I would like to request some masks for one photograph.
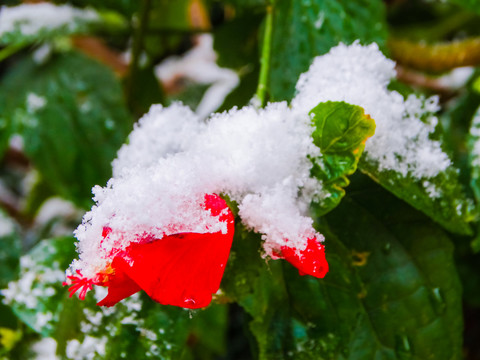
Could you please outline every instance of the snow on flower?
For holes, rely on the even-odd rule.
[[[167,108],[155,104],[139,122],[113,163],[113,177],[104,188],[94,187],[95,204],[76,231],[79,259],[72,262],[69,278],[72,294],[79,289],[81,298],[93,284],[108,286],[108,296],[98,304],[109,306],[142,289],[160,303],[194,308],[208,305],[212,294],[218,290],[233,236],[233,214],[218,194],[225,195],[238,204],[239,219],[247,228],[262,234],[264,256],[290,261],[301,273],[323,278],[328,270],[323,243],[324,237],[314,229],[308,210],[312,199],[323,191],[321,182],[311,177],[312,158],[322,155],[313,142],[310,110],[320,102],[330,100],[344,101],[362,106],[377,121],[377,135],[367,142],[368,156],[376,161],[381,169],[393,169],[401,173],[427,178],[446,168],[450,162],[437,143],[427,138],[435,125],[436,117],[425,123],[419,119],[424,112],[436,109],[436,103],[411,97],[405,101],[399,93],[387,91],[387,84],[394,75],[393,63],[382,55],[375,44],[365,47],[355,44],[350,46],[340,45],[326,55],[317,58],[308,72],[301,77],[297,85],[298,94],[289,106],[286,102],[268,104],[263,110],[250,106],[212,115],[204,122],[186,106],[176,103]]]

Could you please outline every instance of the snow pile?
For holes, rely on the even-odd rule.
[[[253,105],[213,115],[204,124],[186,107],[178,103],[166,108],[156,105],[143,117],[130,136],[128,145],[123,146],[113,164],[114,175],[105,188],[94,187],[96,205],[85,215],[83,223],[76,231],[80,259],[72,263],[71,272],[80,269],[85,277],[92,277],[107,266],[119,249],[125,249],[129,244],[180,232],[208,233],[225,230],[225,225],[202,207],[204,194],[223,194],[237,202],[241,221],[249,228],[263,234],[265,255],[275,257],[283,245],[302,251],[311,237],[323,242],[323,236],[315,231],[307,211],[312,198],[324,192],[320,182],[310,177],[311,162],[308,158],[321,156],[312,139],[312,128],[309,111],[321,101],[344,101],[362,106],[377,123],[377,134],[366,144],[367,156],[377,162],[380,170],[390,169],[419,178],[429,178],[446,169],[450,164],[448,157],[441,151],[439,143],[430,140],[429,135],[435,127],[437,119],[432,116],[419,120],[438,108],[435,99],[423,100],[411,96],[406,101],[399,93],[387,91],[387,84],[394,75],[394,63],[383,56],[375,44],[365,47],[355,44],[350,46],[339,45],[328,54],[317,58],[307,73],[301,76],[297,86],[298,94],[289,106],[285,102],[269,104],[265,109],[256,109]],[[103,240],[105,227],[112,230],[108,237]]]
[[[0,9],[0,38],[4,35],[12,32],[19,31],[25,36],[32,36],[43,30],[53,30],[61,28],[65,28],[70,31],[75,31],[79,23],[86,23],[98,21],[100,16],[93,10],[87,9],[88,10],[77,9],[69,5],[61,5],[57,6],[49,3],[38,3],[36,4],[23,4],[11,7],[2,6]]]
[[[397,92],[388,90],[387,86],[391,79],[395,77],[394,62],[384,57],[375,43],[365,47],[357,43],[349,46],[341,44],[331,50],[328,54],[316,58],[308,71],[301,75],[296,87],[298,94],[291,104],[295,107],[311,109],[320,102],[331,101],[342,101],[361,106],[376,122],[376,133],[366,144],[365,152],[368,158],[378,164],[379,170],[393,170],[405,176],[410,175],[417,179],[430,178],[447,169],[452,163],[440,147],[440,143],[429,138],[438,123],[438,118],[428,114],[438,111],[437,98],[420,99],[411,94],[406,100]]]

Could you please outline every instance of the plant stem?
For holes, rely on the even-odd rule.
[[[19,44],[15,44],[8,46],[5,48],[0,50],[0,61],[2,61],[9,57],[9,56],[13,55],[27,46],[27,44],[21,43]]]
[[[267,8],[266,21],[265,25],[265,29],[262,47],[262,52],[260,62],[260,72],[258,85],[256,93],[256,98],[258,99],[260,107],[264,107],[266,102],[266,97],[268,86],[269,75],[270,67],[271,51],[273,28],[273,6],[271,3]]]
[[[133,96],[135,92],[134,90],[135,84],[135,80],[137,76],[139,67],[139,61],[143,47],[144,37],[148,25],[149,13],[151,6],[152,0],[142,0],[140,9],[139,14],[138,23],[135,30],[134,35],[132,47],[132,54],[126,85],[126,94],[127,100],[131,110],[133,110],[133,102],[134,104]]]

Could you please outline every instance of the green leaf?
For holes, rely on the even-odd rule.
[[[338,360],[403,359],[432,359],[443,360],[460,358],[462,345],[461,290],[453,259],[453,247],[447,236],[434,223],[364,177],[357,177],[355,183],[355,197],[348,197],[333,211],[327,215],[328,225],[324,221],[319,226],[326,237],[326,252],[330,270],[324,279],[317,279],[310,276],[300,276],[297,269],[283,260],[265,262],[259,255],[260,237],[238,228],[222,285],[226,295],[239,302],[252,317],[250,329],[257,341],[259,359],[334,359]]]
[[[447,230],[455,233],[467,235],[472,234],[472,230],[470,224],[476,217],[472,200],[467,197],[460,182],[458,171],[452,167],[434,177],[427,180],[420,181],[407,174],[406,177],[392,170],[387,170],[379,171],[378,167],[374,163],[361,158],[359,165],[360,170],[368,175],[386,189],[415,208],[423,212]]]
[[[243,16],[239,16],[215,29],[214,36],[214,48],[218,56],[217,62],[220,67],[226,67],[235,70],[241,83],[228,95],[219,111],[223,111],[228,110],[235,106],[240,107],[248,104],[254,95],[258,84],[259,68],[258,33],[261,22],[263,19],[263,14],[254,14],[248,13]],[[232,46],[233,42],[237,46]]]
[[[321,156],[311,160],[315,163],[311,173],[322,182],[322,194],[315,200],[317,215],[322,215],[333,209],[338,204],[345,194],[344,187],[349,184],[348,176],[354,173],[365,146],[365,141],[375,133],[375,122],[364,111],[361,107],[343,102],[325,102],[318,105],[309,112],[312,117],[312,123],[315,129],[312,133],[314,144],[321,149]]]
[[[19,260],[21,253],[21,240],[20,235],[18,232],[17,224],[0,208],[0,288],[5,287],[9,281],[13,280],[16,277]]]
[[[328,52],[330,48],[341,42],[350,43],[358,39],[362,43],[367,44],[373,42],[379,43],[380,48],[384,46],[387,35],[385,21],[385,11],[383,2],[379,0],[341,0],[337,1],[319,0],[310,0],[304,1],[287,0],[276,2],[274,16],[271,70],[269,88],[272,101],[289,100],[293,97],[296,83],[300,74],[307,70],[315,56]]]
[[[194,29],[200,29],[207,30],[210,26],[208,13],[203,0],[186,0],[168,1],[158,0],[153,2],[152,9],[149,14],[149,30],[175,30],[188,31]]]
[[[450,3],[456,4],[464,8],[472,11],[478,13],[480,13],[480,2],[477,0],[449,0]]]
[[[109,69],[93,60],[76,53],[69,53],[56,56],[45,65],[38,65],[29,58],[18,63],[0,83],[0,118],[9,123],[24,138],[24,150],[44,179],[58,194],[71,200],[80,206],[89,207],[91,194],[90,189],[95,184],[104,184],[111,175],[110,163],[131,129],[132,123],[124,102],[122,90],[118,81]]]
[[[365,359],[374,358],[377,351],[393,358],[432,359],[456,359],[461,357],[462,336],[461,305],[461,289],[453,260],[453,246],[445,233],[423,216],[378,187],[368,185],[356,190],[355,195],[344,200],[337,210],[326,216],[331,229],[351,252],[352,264],[356,265],[356,272],[359,277],[362,291],[359,295],[366,316],[363,325],[357,323],[351,343],[359,347],[351,347],[350,359],[360,359],[363,351]],[[368,332],[373,336],[370,341],[366,340]],[[328,239],[326,244],[328,253]]]

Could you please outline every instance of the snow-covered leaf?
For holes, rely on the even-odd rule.
[[[359,164],[359,169],[368,175],[388,190],[417,209],[423,212],[446,229],[452,232],[467,235],[473,233],[470,224],[476,217],[472,200],[467,197],[460,182],[458,171],[453,166],[431,178],[422,180],[416,179],[410,175],[405,176],[392,170],[379,170],[375,163],[362,158]]]

